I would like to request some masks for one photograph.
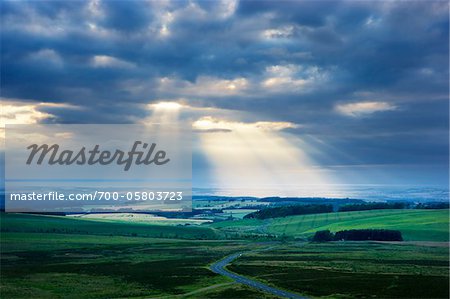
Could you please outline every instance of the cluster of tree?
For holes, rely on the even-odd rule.
[[[396,230],[374,229],[355,229],[351,230],[347,230],[339,231],[334,234],[328,230],[318,231],[315,234],[312,240],[315,242],[342,241],[364,241],[368,240],[385,241],[403,241],[402,235],[400,231]]]
[[[160,216],[168,218],[188,218],[205,213],[205,210],[195,209],[190,210],[192,211],[186,212],[188,211],[176,212],[171,212],[165,211],[155,212],[147,213],[153,215]],[[219,213],[222,211],[219,209],[211,209],[207,211],[209,211],[212,213]]]
[[[332,205],[293,205],[291,206],[285,206],[266,208],[260,210],[246,215],[244,218],[250,218],[263,219],[281,217],[296,215],[314,214],[323,213],[329,213],[333,211]]]
[[[448,202],[432,202],[430,203],[420,203],[415,206],[416,209],[449,209],[450,205]]]
[[[407,207],[406,203],[402,202],[395,202],[391,203],[381,202],[369,202],[371,203],[355,204],[346,205],[339,207],[339,211],[341,212],[348,211],[360,211],[368,210],[389,209],[404,209]]]

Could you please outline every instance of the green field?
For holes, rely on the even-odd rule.
[[[11,214],[1,213],[1,227],[3,232],[33,232],[42,233],[87,234],[121,236],[129,236],[186,239],[217,239],[221,237],[220,231],[208,227],[196,226],[186,226],[158,225],[150,223],[131,222],[83,218],[79,218],[59,216],[44,216],[20,214]]]
[[[449,250],[448,246],[437,246],[402,244],[388,244],[364,242],[349,242],[337,243],[333,242],[324,244],[304,243],[292,243],[277,247],[269,251],[263,251],[246,254],[234,262],[228,268],[237,273],[253,277],[272,285],[303,294],[312,297],[343,298],[449,298],[449,262],[448,258]]]
[[[238,297],[253,298],[276,298],[244,286],[234,283],[229,279],[211,272],[208,268],[209,264],[231,253],[260,246],[245,240],[219,240],[221,233],[208,227],[164,226],[130,222],[105,220],[99,221],[64,217],[1,213],[1,273],[0,298],[161,298],[234,298]]]
[[[407,241],[428,241],[449,242],[449,210],[372,210],[367,211],[340,212],[308,215],[291,216],[279,218],[261,220],[253,219],[247,219],[235,221],[228,221],[220,222],[209,225],[210,227],[223,230],[229,233],[246,234],[253,233],[258,234],[271,234],[279,236],[286,236],[298,238],[307,238],[313,235],[316,231],[328,229],[334,232],[339,230],[368,228],[373,229],[393,229],[401,231],[404,239]]]
[[[209,270],[210,264],[234,252],[248,252],[228,266],[231,270],[285,289],[317,298],[361,298],[365,297],[384,298],[388,297],[409,298],[448,298],[448,244],[443,242],[422,242],[397,244],[358,242],[338,242],[315,244],[287,239],[285,243],[249,238],[250,234],[273,234],[305,238],[321,228],[335,230],[364,227],[400,229],[407,240],[434,241],[448,241],[448,210],[384,210],[377,211],[334,213],[289,217],[265,220],[239,220],[192,226],[159,225],[110,219],[96,219],[1,213],[1,266],[0,298],[261,298],[274,299],[275,297],[236,283]],[[270,247],[270,251],[253,251]]]
[[[219,285],[221,288],[204,291],[232,293],[236,292],[262,299],[262,293],[230,283],[230,280],[208,270],[208,264],[231,253],[245,248],[249,245],[242,241],[175,240],[134,237],[50,234],[46,233],[2,233],[1,261],[2,265],[1,298],[86,298],[155,297],[187,294],[187,298],[202,298],[203,292],[189,293],[213,286]]]

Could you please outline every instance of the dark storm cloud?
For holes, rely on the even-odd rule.
[[[105,16],[104,20],[102,20],[101,24],[108,28],[125,32],[129,32],[142,29],[146,25],[148,25],[151,21],[151,15],[147,5],[144,1],[136,1],[130,5],[129,1],[104,1],[99,5],[99,9],[103,9]]]
[[[316,27],[320,27],[326,23],[326,19],[331,13],[335,12],[337,8],[341,6],[339,2],[335,1],[306,1],[302,2],[298,1],[241,1],[237,13],[238,15],[243,17],[247,16],[251,17],[255,15],[265,13],[274,14],[278,22],[294,22],[301,25]]]
[[[325,136],[337,147],[360,160],[370,163],[394,162],[443,163],[446,159],[446,142],[448,138],[448,3],[441,1],[394,2],[386,1],[242,1],[236,4],[216,1],[187,2],[105,1],[79,2],[75,1],[2,1],[2,75],[2,97],[41,102],[59,102],[74,105],[80,109],[60,109],[49,111],[60,122],[131,122],[147,116],[141,105],[159,99],[182,97],[195,105],[223,108],[248,112],[263,120],[286,121],[303,124],[302,128],[292,131],[300,136],[311,134]],[[356,117],[339,114],[335,108],[337,104],[368,101],[386,102],[396,108],[391,111],[379,111]],[[198,84],[201,76],[218,80],[232,80],[245,77],[248,86],[240,92],[228,94],[219,89],[216,94],[202,93]],[[280,73],[270,84],[284,82],[279,89],[271,90],[263,83],[274,75],[267,71],[276,66],[302,66],[288,75]],[[169,89],[160,89],[160,79],[166,77],[174,82]],[[199,94],[183,94],[190,83]],[[300,79],[308,81],[307,88],[300,88]]]

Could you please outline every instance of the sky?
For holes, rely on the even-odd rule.
[[[449,140],[449,5],[447,1],[96,1],[1,1],[1,72],[2,126],[6,123],[114,123],[191,122],[193,129],[193,187],[236,189],[242,195],[257,193],[267,194],[266,189],[277,190],[278,194],[328,196],[337,195],[336,186],[344,184],[365,184],[431,186],[448,186]]]

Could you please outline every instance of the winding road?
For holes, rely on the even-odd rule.
[[[301,296],[297,294],[286,291],[272,287],[258,281],[236,274],[225,269],[226,266],[234,260],[239,257],[244,253],[243,252],[230,255],[219,261],[218,261],[210,266],[211,270],[216,273],[231,278],[237,282],[278,296],[286,298],[295,299],[308,299],[307,297]]]

